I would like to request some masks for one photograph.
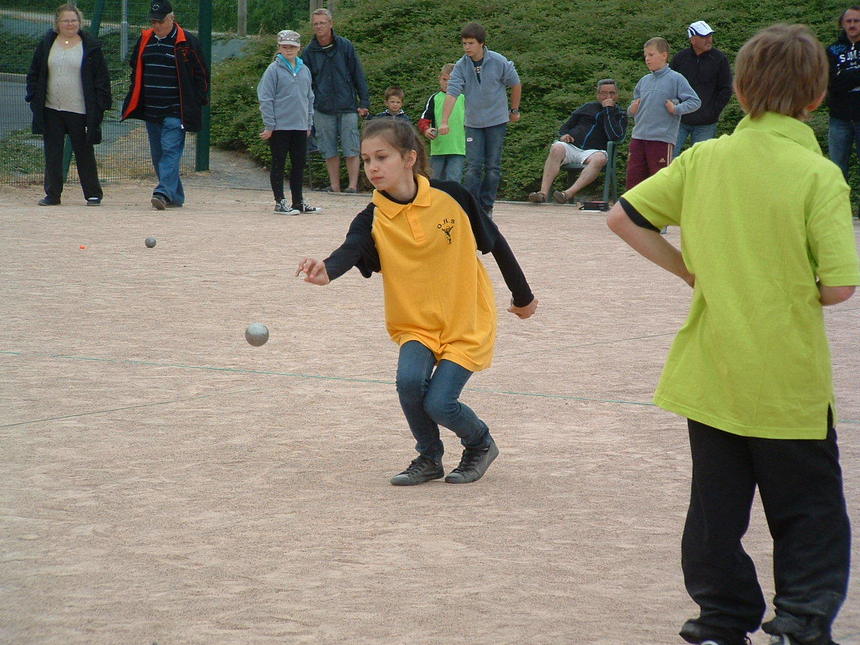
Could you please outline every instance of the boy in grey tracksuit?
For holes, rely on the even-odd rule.
[[[695,112],[702,102],[685,77],[668,66],[669,44],[664,38],[652,38],[644,44],[644,59],[650,73],[640,79],[634,90],[633,99],[627,111],[635,120],[628,154],[627,185],[628,190],[670,163],[679,128],[681,115]]]
[[[296,31],[284,30],[278,34],[278,52],[260,80],[257,91],[264,127],[260,135],[261,139],[268,141],[272,154],[270,179],[275,201],[274,212],[291,215],[317,212],[321,209],[310,206],[303,201],[302,188],[308,137],[313,123],[313,95],[311,73],[298,54],[300,47],[300,36]],[[290,180],[291,204],[285,203],[283,182],[286,157],[289,152],[291,162]]]

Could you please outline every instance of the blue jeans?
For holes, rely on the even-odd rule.
[[[854,147],[860,157],[860,121],[844,120],[830,117],[828,137],[828,154],[831,160],[838,165],[847,179],[848,174],[849,158]]]
[[[430,155],[430,164],[432,171],[432,176],[437,179],[450,181],[461,182],[464,168],[465,156],[454,154],[447,154],[443,155]]]
[[[484,128],[466,127],[466,170],[463,184],[473,195],[477,201],[480,208],[487,213],[492,211],[501,175],[500,169],[503,144],[506,133],[507,123]]]
[[[178,117],[165,117],[161,123],[146,121],[146,125],[149,141],[152,161],[159,183],[152,193],[163,195],[170,203],[180,206],[184,203],[185,198],[184,191],[180,177],[180,165],[185,143],[185,137],[186,131]]]
[[[487,425],[467,406],[457,400],[472,372],[449,360],[441,360],[435,370],[436,360],[433,352],[418,341],[409,341],[401,345],[397,369],[396,386],[402,409],[416,442],[416,450],[422,455],[440,463],[445,449],[440,438],[439,425],[449,428],[459,437],[464,447],[477,448],[490,447],[491,437]]]
[[[691,146],[699,142],[714,138],[716,137],[717,123],[698,125],[685,125],[682,121],[679,128],[677,141],[674,148],[673,159],[681,154],[683,146],[689,136],[691,140]]]

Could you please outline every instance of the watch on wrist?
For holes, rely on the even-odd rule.
[[[512,114],[519,114],[520,112],[521,111],[517,108],[512,108],[508,111]]]

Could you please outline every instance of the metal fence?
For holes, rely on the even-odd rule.
[[[104,115],[103,142],[95,148],[101,178],[105,180],[150,176],[153,172],[144,122],[137,120],[119,121],[121,106],[128,89],[130,68],[127,59],[142,29],[148,26],[149,0],[81,0],[75,4],[84,14],[84,29],[101,39],[111,75],[113,92],[113,108]],[[0,54],[0,183],[38,183],[42,180],[43,160],[41,136],[31,134],[32,114],[25,100],[27,71],[37,44],[54,23],[54,10],[40,0],[21,3],[26,9],[0,8],[0,35],[5,51]],[[197,34],[202,4],[197,0],[173,0],[177,23]],[[212,48],[214,61],[241,53],[243,42],[228,31],[219,34]],[[187,172],[195,168],[198,135],[188,135],[182,169]],[[221,8],[232,1],[232,16],[236,16],[236,0],[218,0]],[[75,166],[70,164],[68,182],[77,182]],[[208,143],[208,133],[200,133],[200,139]],[[45,4],[43,11],[32,7]],[[202,24],[211,24],[207,16]]]

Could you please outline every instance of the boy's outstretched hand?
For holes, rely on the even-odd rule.
[[[516,306],[511,301],[511,306],[507,310],[522,319],[528,318],[534,314],[537,308],[538,303],[538,299],[533,299],[528,305],[520,307]]]
[[[311,258],[304,258],[299,264],[296,273],[297,278],[303,273],[305,274],[304,281],[318,285],[327,285],[330,281],[323,261],[318,260]]]

